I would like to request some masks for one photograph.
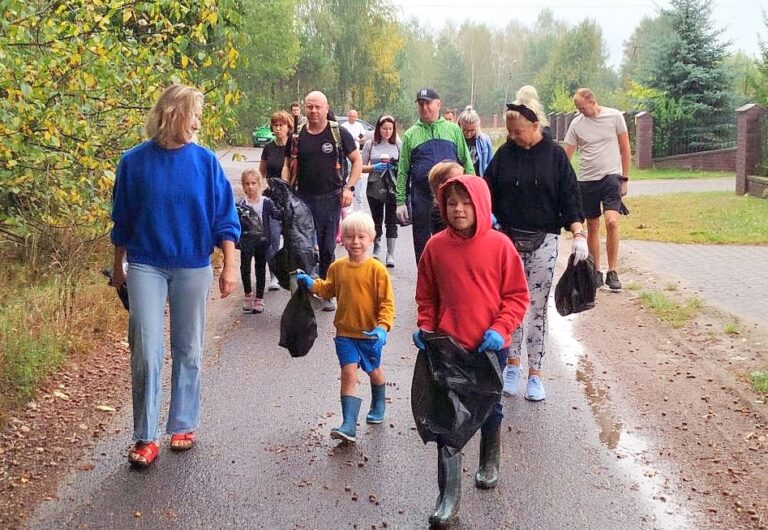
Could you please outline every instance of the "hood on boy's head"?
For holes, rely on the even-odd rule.
[[[446,204],[447,197],[445,191],[451,183],[457,182],[465,188],[472,201],[475,208],[476,218],[476,227],[475,236],[483,234],[491,229],[491,198],[490,191],[487,184],[483,178],[471,175],[463,175],[451,178],[441,185],[438,191],[438,203],[442,217],[445,219],[447,225]]]

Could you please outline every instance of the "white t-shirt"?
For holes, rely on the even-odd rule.
[[[347,121],[339,125],[349,131],[352,136],[356,142],[360,142],[360,136],[362,133],[364,141],[366,132],[362,123],[356,120],[354,124]]]
[[[573,119],[567,132],[564,140],[566,144],[576,147],[580,152],[580,160],[578,176],[578,181],[595,181],[600,180],[609,174],[615,174],[622,175],[621,155],[617,135],[628,132],[622,113],[615,109],[608,107],[602,107],[599,115],[593,118],[588,118],[580,114]]]

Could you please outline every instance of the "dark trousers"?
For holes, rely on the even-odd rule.
[[[383,233],[382,222],[386,227],[386,238],[397,238],[398,227],[396,213],[396,204],[394,195],[388,195],[387,201],[382,201],[368,196],[367,198],[372,217],[375,227],[375,235],[377,240],[381,239]]]
[[[265,287],[265,279],[268,247],[264,246],[260,247],[245,247],[241,248],[241,275],[244,292],[247,294],[252,292],[251,273],[251,263],[255,261],[256,289],[256,298],[263,298]]]
[[[300,197],[309,207],[313,215],[319,251],[319,276],[325,280],[329,266],[335,260],[336,233],[340,219],[341,207],[340,196],[337,192],[317,195],[301,195]]]
[[[432,234],[432,229],[431,212],[433,204],[433,199],[430,191],[425,192],[416,188],[411,188],[411,208],[414,250],[417,265],[425,247],[426,243]]]

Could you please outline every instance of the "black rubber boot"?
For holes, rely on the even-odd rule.
[[[351,442],[356,442],[356,424],[362,400],[354,396],[341,396],[341,401],[343,418],[343,422],[340,427],[332,429],[330,436],[332,438],[345,440]]]
[[[385,403],[385,392],[386,384],[378,385],[372,385],[371,389],[372,399],[370,409],[366,417],[367,424],[380,424],[383,420],[386,406]]]
[[[499,480],[500,442],[501,433],[500,424],[495,426],[481,429],[480,452],[479,467],[475,475],[475,482],[477,488],[484,489],[491,489],[497,487]]]
[[[450,525],[457,517],[459,511],[461,494],[461,451],[441,445],[438,449],[438,484],[440,492],[437,502],[435,513],[428,520],[431,527],[441,528]]]

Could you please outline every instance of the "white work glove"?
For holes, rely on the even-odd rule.
[[[396,210],[396,216],[398,220],[401,224],[407,224],[410,220],[409,218],[407,205],[403,204],[398,206]]]
[[[574,265],[582,260],[586,260],[589,254],[588,249],[587,241],[585,237],[578,236],[573,238],[572,254],[574,254]]]

